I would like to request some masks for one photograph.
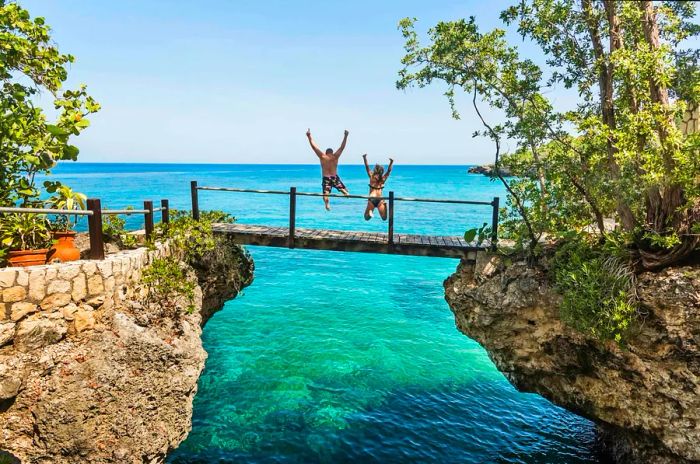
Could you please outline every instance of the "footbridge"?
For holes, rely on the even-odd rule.
[[[494,197],[491,202],[462,200],[396,197],[393,191],[389,192],[389,196],[380,198],[387,204],[387,232],[383,233],[337,230],[300,228],[296,228],[296,201],[299,196],[322,197],[322,193],[298,192],[295,186],[286,191],[243,189],[239,188],[206,186],[199,186],[197,181],[191,181],[192,214],[194,218],[199,219],[200,212],[199,199],[199,191],[209,191],[287,196],[289,208],[289,220],[286,226],[280,227],[239,223],[218,223],[213,226],[215,234],[228,234],[237,244],[306,249],[360,252],[457,258],[472,260],[476,258],[476,253],[496,246],[498,227],[499,197]],[[488,240],[467,242],[463,237],[453,236],[404,234],[394,232],[394,214],[396,202],[417,202],[489,206],[491,210],[491,232]],[[369,196],[331,194],[327,197],[351,199],[369,199]]]

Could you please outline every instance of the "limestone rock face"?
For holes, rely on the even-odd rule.
[[[123,259],[114,259],[115,267],[82,265],[87,278],[71,269],[47,267],[29,272],[27,285],[34,289],[25,297],[42,304],[16,321],[6,312],[4,321],[0,315],[0,458],[13,456],[25,464],[72,463],[158,463],[187,436],[191,427],[192,403],[206,358],[200,337],[205,314],[207,318],[252,281],[252,262],[241,248],[223,241],[211,256],[204,256],[202,266],[188,272],[189,278],[204,283],[196,292],[196,311],[165,311],[155,302],[145,299],[146,291],[139,281],[142,263],[125,252]],[[85,302],[46,301],[54,295],[65,295],[65,284],[52,284],[53,295],[44,290],[52,285],[51,278],[66,282],[82,278],[78,291]],[[94,276],[119,275],[120,288],[111,288]],[[12,288],[12,274],[0,274],[6,287]],[[111,298],[109,294],[99,292],[118,292],[119,298]],[[20,297],[13,289],[8,301]]]
[[[458,329],[483,345],[496,365],[518,390],[537,393],[553,402],[597,423],[604,443],[615,460],[622,463],[687,463],[700,461],[700,266],[689,266],[642,274],[638,282],[644,321],[623,349],[613,342],[602,342],[570,328],[559,319],[560,298],[552,288],[546,267],[529,267],[525,262],[512,262],[500,257],[480,253],[476,264],[461,263],[455,274],[445,281],[446,298],[454,313]]]

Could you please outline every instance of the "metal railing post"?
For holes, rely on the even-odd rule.
[[[296,187],[290,187],[289,198],[290,202],[289,205],[289,229],[288,248],[295,248],[295,230],[296,208]]]
[[[169,224],[169,200],[167,199],[161,199],[161,222],[164,224]]]
[[[104,260],[104,247],[102,231],[102,217],[101,200],[92,198],[87,200],[87,209],[93,213],[88,218],[89,235],[90,243],[90,248],[89,257],[93,260]]]
[[[198,198],[198,192],[197,181],[191,181],[191,189],[192,211],[192,215],[193,219],[198,220],[200,218]]]
[[[499,205],[500,201],[499,197],[494,197],[492,204],[493,209],[492,216],[491,246],[491,250],[495,251],[497,248],[498,233],[499,211]]]
[[[389,194],[388,213],[388,243],[393,245],[394,241],[394,192],[390,190]]]
[[[143,202],[144,208],[147,211],[144,215],[145,232],[146,240],[150,240],[153,238],[154,226],[154,222],[153,203],[150,199]]]

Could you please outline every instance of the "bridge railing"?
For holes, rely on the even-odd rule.
[[[170,211],[169,200],[162,198],[160,207],[154,208],[152,200],[143,201],[143,209],[102,209],[101,199],[89,198],[86,203],[86,209],[80,210],[22,207],[0,207],[0,214],[30,214],[86,216],[88,220],[88,228],[90,247],[89,258],[93,260],[104,260],[103,220],[102,215],[127,215],[138,214],[144,216],[144,229],[147,240],[152,238],[155,228],[154,213],[161,212],[161,222],[165,224],[169,223],[169,215]]]
[[[281,195],[287,195],[289,199],[289,244],[290,248],[294,247],[296,224],[296,197],[301,196],[377,200],[383,200],[387,202],[388,244],[394,244],[394,219],[395,201],[412,202],[456,204],[489,206],[492,208],[490,241],[491,248],[495,249],[497,243],[500,197],[494,197],[492,201],[477,201],[453,199],[416,198],[408,197],[396,197],[392,190],[387,197],[373,197],[361,195],[326,194],[315,192],[298,192],[296,187],[290,187],[289,191],[275,190],[245,189],[240,188],[205,186],[199,186],[197,181],[191,181],[191,197],[193,218],[198,220],[200,216],[199,201],[199,191],[213,191]]]

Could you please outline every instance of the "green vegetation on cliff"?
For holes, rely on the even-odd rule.
[[[639,2],[584,0],[524,0],[500,13],[502,20],[541,48],[547,67],[521,57],[517,47],[507,43],[504,29],[481,32],[474,18],[439,23],[428,31],[430,43],[423,47],[414,28],[415,18],[400,21],[406,52],[397,84],[400,89],[443,81],[455,119],[460,117],[457,108],[458,90],[466,93],[484,128],[473,135],[491,138],[495,147],[495,171],[508,192],[507,207],[502,210],[502,237],[512,239],[532,257],[539,255],[542,239],[572,241],[576,247],[558,254],[556,280],[565,297],[563,316],[575,326],[603,337],[620,339],[635,310],[626,279],[635,270],[657,270],[683,260],[697,252],[700,237],[700,134],[691,119],[700,117],[700,50],[683,48],[686,39],[699,35],[700,27],[692,22],[697,6],[692,2]],[[547,99],[548,90],[555,86],[571,90],[578,98],[574,107],[561,110]],[[612,262],[604,253],[612,246],[627,256]],[[490,106],[489,115],[500,114],[494,121],[488,121],[480,105]],[[505,178],[499,170],[504,169],[517,176]],[[502,151],[506,141],[513,150]]]

